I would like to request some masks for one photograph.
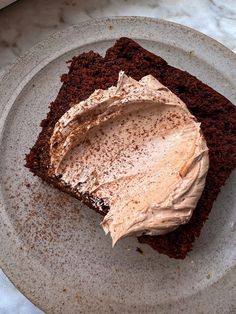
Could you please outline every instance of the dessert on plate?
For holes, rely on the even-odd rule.
[[[111,235],[113,245],[122,238],[128,236],[137,236],[140,243],[146,243],[159,252],[174,258],[183,259],[192,248],[193,242],[199,235],[220,189],[236,165],[236,135],[235,131],[236,109],[230,101],[190,74],[168,65],[166,61],[141,47],[139,44],[128,38],[120,38],[106,53],[104,58],[93,52],[84,53],[72,59],[68,74],[61,75],[63,84],[56,99],[51,105],[46,119],[41,122],[42,130],[35,144],[26,158],[26,165],[32,172],[61,190],[77,198],[104,216],[101,224],[105,232]]]

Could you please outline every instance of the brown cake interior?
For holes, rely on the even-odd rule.
[[[219,193],[222,186],[236,165],[236,108],[231,102],[195,77],[188,73],[168,65],[166,61],[144,49],[130,38],[121,38],[107,52],[104,58],[98,54],[91,51],[75,57],[70,61],[69,72],[61,77],[63,84],[55,101],[51,103],[49,112],[46,119],[41,122],[42,130],[35,144],[26,158],[26,165],[33,173],[62,190],[78,198],[104,216],[110,208],[101,200],[95,199],[87,193],[78,196],[67,186],[63,186],[59,179],[48,175],[49,157],[49,140],[55,124],[62,115],[74,104],[89,97],[95,89],[105,89],[116,84],[120,70],[137,80],[148,74],[152,75],[184,101],[191,112],[202,124],[201,126],[209,148],[210,166],[207,177],[205,188],[192,217],[189,223],[166,235],[160,236],[142,236],[137,239],[142,243],[146,243],[159,252],[174,258],[183,259],[192,248],[195,238],[199,236],[204,223],[208,216],[214,201]]]

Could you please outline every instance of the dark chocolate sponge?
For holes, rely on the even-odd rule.
[[[182,225],[175,231],[163,236],[142,236],[138,238],[139,242],[146,243],[159,252],[174,258],[183,259],[192,248],[194,240],[198,237],[216,198],[229,175],[236,166],[236,108],[231,102],[195,77],[188,73],[168,65],[166,61],[142,48],[139,44],[128,38],[120,38],[107,52],[104,58],[98,54],[91,51],[75,57],[70,61],[69,72],[61,76],[62,86],[55,101],[51,103],[49,112],[45,120],[41,122],[42,130],[35,144],[26,158],[26,166],[36,175],[60,189],[78,198],[92,208],[105,216],[109,208],[103,200],[95,199],[87,193],[77,196],[69,187],[63,186],[58,179],[48,174],[49,160],[49,140],[55,124],[62,115],[74,104],[89,97],[95,89],[105,89],[117,83],[119,70],[124,70],[126,74],[137,80],[148,74],[152,75],[184,101],[189,109],[202,124],[202,129],[209,148],[210,166],[206,182],[205,188],[191,219],[186,225]]]

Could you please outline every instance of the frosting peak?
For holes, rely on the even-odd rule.
[[[204,187],[208,166],[208,151],[206,143],[200,129],[200,125],[188,110],[185,104],[174,94],[151,75],[145,76],[139,82],[120,72],[117,86],[113,86],[106,90],[96,90],[88,99],[77,104],[67,111],[56,124],[50,143],[51,170],[54,175],[60,175],[62,181],[70,186],[79,194],[88,192],[97,198],[106,199],[109,205],[110,209],[102,222],[102,226],[106,233],[110,232],[114,245],[118,239],[128,235],[148,234],[152,235],[165,234],[188,222],[191,216]]]

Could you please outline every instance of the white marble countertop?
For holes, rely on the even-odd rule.
[[[235,0],[200,0],[196,1],[182,0],[101,0],[34,0],[18,0],[18,1],[0,11],[0,72],[16,58],[21,55],[35,44],[52,33],[59,30],[82,21],[99,17],[129,15],[155,17],[177,22],[189,26],[202,32],[214,38],[229,48],[236,52],[236,9]],[[0,314],[36,314],[43,313],[35,307],[25,298],[21,295],[7,279],[4,274],[0,270]]]
[[[18,0],[17,2],[6,8],[0,11],[0,68],[10,63],[17,57],[23,53],[36,43],[56,31],[85,20],[100,17],[115,15],[131,15],[156,17],[173,21],[192,27],[216,39],[236,52],[236,9],[235,0],[200,0],[196,1],[182,0],[148,0],[144,1],[140,0],[71,0],[39,0],[35,1],[27,0]]]

